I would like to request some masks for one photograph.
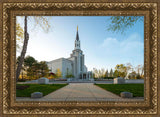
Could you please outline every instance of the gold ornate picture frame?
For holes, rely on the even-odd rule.
[[[159,87],[160,83],[159,79],[160,73],[159,67],[160,67],[160,51],[160,34],[159,29],[160,25],[159,23],[160,17],[159,19],[160,14],[158,10],[160,10],[160,1],[156,0],[153,1],[149,0],[144,0],[138,1],[130,0],[126,1],[120,0],[115,1],[113,0],[103,0],[99,1],[97,0],[93,1],[89,0],[78,1],[68,0],[64,1],[44,0],[39,1],[33,0],[34,1],[28,0],[21,1],[15,0],[2,0],[0,4],[0,9],[1,11],[0,16],[1,20],[0,25],[1,29],[0,42],[0,78],[0,90],[1,88],[0,97],[1,102],[0,111],[0,116],[28,116],[35,115],[40,116],[39,114],[46,116],[76,116],[74,115],[91,116],[116,116],[114,115],[125,116],[131,115],[138,116],[158,116],[160,113],[158,98],[160,97]],[[144,16],[144,53],[144,73],[145,78],[144,89],[144,101],[122,102],[118,101],[94,102],[78,102],[74,101],[66,102],[48,102],[50,101],[42,102],[23,102],[25,101],[17,102],[15,90],[16,92],[15,65],[16,57],[15,30],[15,26],[16,16],[20,15],[29,15],[62,16],[90,16],[125,15],[140,16]]]

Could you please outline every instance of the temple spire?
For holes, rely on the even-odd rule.
[[[77,27],[77,32],[76,39],[78,42],[79,38],[78,29],[78,24]]]
[[[80,49],[80,43],[78,31],[78,24],[77,26],[77,31],[75,43],[75,49]]]

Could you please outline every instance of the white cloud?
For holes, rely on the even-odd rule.
[[[130,63],[135,66],[139,64],[143,64],[144,58],[144,45],[142,40],[144,40],[138,35],[140,34],[135,33],[129,36],[129,37],[122,40],[110,37],[105,39],[99,46],[95,46],[94,52],[93,54],[89,53],[88,54],[84,53],[86,54],[85,58],[86,58],[85,64],[86,62],[89,69],[90,70],[94,67],[99,68],[97,69],[103,68],[112,69],[110,68],[114,69],[117,64],[123,64]],[[89,59],[90,58],[92,59]]]
[[[102,43],[100,47],[104,50],[104,52],[103,50],[104,54],[109,55],[117,55],[120,47],[119,41],[115,38],[108,37],[110,38],[105,39],[103,43]]]
[[[104,52],[101,54],[104,54],[110,58],[110,60],[116,60],[116,63],[124,61],[128,62],[130,60],[131,63],[131,60],[137,62],[135,63],[140,62],[144,61],[143,60],[144,46],[144,45],[142,40],[140,36],[138,35],[140,34],[135,33],[131,35],[126,39],[121,40],[114,38],[110,37],[104,40],[102,44],[100,46],[100,50]]]

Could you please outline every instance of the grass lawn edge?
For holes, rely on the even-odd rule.
[[[134,85],[136,84],[94,84],[94,85],[99,87],[114,94],[118,96],[120,96],[120,93],[126,91],[126,92],[130,92],[133,93],[133,97],[135,98],[144,97],[144,84],[138,84]],[[135,86],[139,85],[139,87],[135,87],[135,90],[131,89],[133,90],[129,89],[128,89],[124,86],[126,85],[127,86],[131,85],[129,86],[132,87],[135,85]],[[121,86],[122,86],[122,90],[121,88],[120,90],[115,88],[116,85],[120,87]],[[109,85],[111,86],[109,88]],[[106,88],[105,86],[105,85],[106,85]],[[107,86],[108,85],[108,88]]]
[[[20,86],[24,86],[29,85],[30,87],[23,90],[21,90],[17,89],[16,92],[16,97],[31,97],[31,93],[36,92],[42,92],[43,93],[43,97],[49,94],[62,88],[68,85],[66,82],[66,84],[16,84]],[[52,86],[54,85],[55,87]]]

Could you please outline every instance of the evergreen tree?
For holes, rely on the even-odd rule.
[[[105,77],[108,77],[109,76],[108,72],[108,68],[105,73]]]
[[[110,73],[110,77],[113,77],[113,71],[111,67]]]
[[[49,72],[49,69],[45,61],[41,61],[40,63],[39,61],[39,72],[41,75],[41,77],[47,76]]]
[[[24,62],[24,66],[28,67],[32,67],[36,62],[37,64],[37,62],[34,57],[30,56],[26,56],[28,57],[25,57]]]

